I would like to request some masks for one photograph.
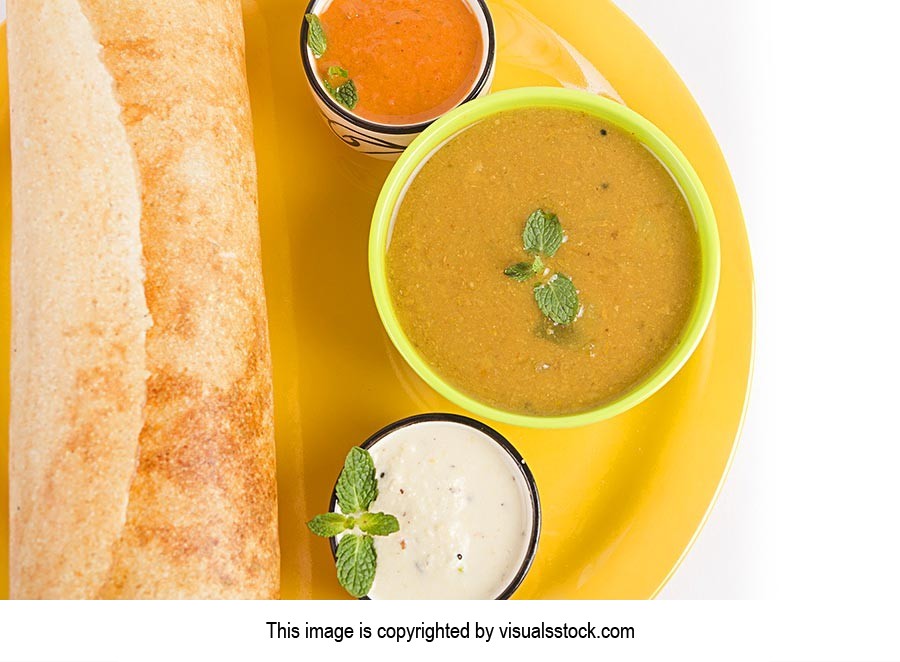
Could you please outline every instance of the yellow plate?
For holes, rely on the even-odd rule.
[[[751,367],[753,336],[753,279],[747,238],[735,189],[715,139],[684,84],[649,39],[608,0],[522,0],[522,6],[558,32],[601,70],[629,105],[658,125],[680,146],[697,170],[715,207],[721,237],[722,271],[717,307],[703,342],[681,373],[656,395],[633,411],[589,428],[552,432],[496,426],[519,447],[534,472],[543,501],[544,529],[535,563],[517,598],[647,598],[656,594],[677,566],[704,521],[727,470],[742,421]],[[304,520],[327,507],[332,485],[347,449],[390,421],[423,411],[455,410],[420,381],[393,349],[380,324],[369,288],[367,265],[368,228],[374,203],[389,166],[354,154],[329,134],[306,87],[298,56],[298,34],[304,2],[300,0],[244,0],[248,63],[259,166],[261,226],[275,373],[283,597],[290,598],[337,598],[345,595],[337,584],[328,544],[305,531]],[[0,455],[6,457],[8,404],[9,260],[10,189],[5,30],[0,33],[0,276],[0,431]],[[500,19],[497,32],[501,45],[495,89],[554,82],[553,77],[528,67],[554,64],[538,43],[523,49],[523,25]],[[0,464],[0,596],[8,595],[7,462]],[[510,8],[509,0],[493,0],[499,15]]]

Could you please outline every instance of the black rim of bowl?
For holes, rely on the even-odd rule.
[[[322,87],[311,61],[307,41],[309,26],[305,18],[321,0],[311,0],[307,6],[302,22],[300,34],[300,48],[304,71],[317,97],[333,112],[345,120],[369,131],[392,135],[418,134],[439,118],[440,116],[415,124],[400,125],[384,124],[367,120],[349,111],[336,102]],[[474,0],[485,17],[487,30],[487,55],[484,66],[471,91],[463,99],[452,107],[455,108],[478,97],[486,86],[494,63],[496,47],[493,19],[485,0]]]
[[[522,584],[532,565],[536,554],[540,536],[542,521],[540,501],[536,482],[530,469],[522,456],[509,440],[488,425],[474,419],[461,415],[446,413],[426,413],[412,416],[399,420],[384,427],[369,437],[360,447],[367,450],[387,436],[399,429],[415,424],[429,422],[453,422],[473,428],[487,436],[509,454],[523,475],[528,491],[533,514],[533,523],[531,535],[522,564],[506,588],[494,600],[508,600]],[[329,512],[334,512],[337,504],[336,481],[329,504]],[[336,561],[337,543],[336,538],[332,537],[329,541],[332,555]],[[369,596],[363,596],[361,600],[370,600]]]

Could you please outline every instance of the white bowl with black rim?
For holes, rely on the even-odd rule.
[[[430,412],[399,420],[379,430],[360,446],[372,456],[378,481],[376,498],[369,510],[393,514],[399,521],[400,530],[387,537],[376,537],[377,562],[374,583],[365,599],[509,599],[522,583],[535,559],[541,530],[541,506],[535,479],[521,454],[503,435],[483,423],[461,415]],[[329,505],[329,512],[340,512],[336,486]],[[336,559],[340,536],[331,539],[332,552]]]
[[[301,58],[307,82],[324,120],[332,133],[346,145],[358,152],[383,160],[396,160],[409,144],[426,128],[443,114],[412,124],[391,124],[373,121],[362,117],[337,102],[326,88],[316,68],[314,55],[309,45],[309,22],[303,19],[300,35]],[[496,63],[496,41],[493,21],[489,10],[484,0],[462,0],[472,11],[478,22],[482,40],[482,56],[478,74],[467,94],[445,112],[488,93],[493,80]],[[307,7],[305,14],[321,15],[329,6],[333,0],[312,0]]]

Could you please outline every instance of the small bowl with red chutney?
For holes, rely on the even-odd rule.
[[[307,8],[300,35],[302,62],[309,86],[329,128],[342,142],[359,152],[381,159],[394,160],[429,125],[448,111],[489,92],[496,63],[496,47],[493,21],[484,0],[312,0]]]

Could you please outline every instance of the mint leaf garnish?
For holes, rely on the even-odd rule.
[[[572,281],[566,276],[556,273],[547,283],[539,285],[534,288],[535,299],[542,313],[556,323],[562,325],[568,325],[576,319],[580,306],[577,291]]]
[[[522,282],[534,276],[534,272],[532,268],[532,265],[526,262],[520,262],[506,268],[504,272],[505,275],[510,277],[517,281]]]
[[[337,65],[333,65],[328,68],[326,74],[322,76],[322,82],[323,86],[326,90],[337,102],[350,110],[354,109],[358,102],[358,94],[353,80],[349,79],[349,73],[347,69]],[[338,84],[339,80],[345,80],[342,83]]]
[[[525,251],[542,254],[548,257],[553,257],[564,240],[564,234],[559,220],[556,214],[546,212],[540,209],[531,214],[527,220],[523,236]]]
[[[336,554],[337,574],[340,584],[353,596],[358,598],[367,595],[371,589],[375,575],[377,555],[375,551],[373,538],[369,535],[361,535],[349,534],[342,537],[339,541]]]
[[[338,581],[353,597],[362,597],[370,591],[375,576],[376,556],[372,535],[387,536],[400,530],[398,519],[391,514],[366,512],[378,494],[374,463],[368,451],[355,446],[349,451],[335,489],[341,513],[333,512],[318,515],[306,524],[314,534],[324,537],[333,537],[344,534],[338,542],[336,556]],[[362,535],[350,532],[357,527],[362,531]]]
[[[324,54],[327,48],[327,41],[323,27],[319,18],[314,14],[306,14],[305,18],[309,26],[308,33],[308,44],[316,59],[321,58]]]
[[[540,256],[536,256],[533,263],[521,262],[512,265],[504,270],[504,274],[519,282],[523,282],[533,277],[544,269],[544,266]]]
[[[327,72],[329,76],[334,77],[349,78],[349,72],[342,67],[336,65],[328,68]]]
[[[534,255],[534,263],[520,262],[512,265],[504,270],[504,274],[520,282],[526,281],[544,271],[544,265],[540,256],[553,257],[560,247],[565,238],[561,224],[556,214],[537,209],[527,219],[523,235],[524,249]],[[569,325],[577,318],[580,308],[577,291],[569,277],[556,273],[547,281],[534,287],[535,299],[541,312],[557,325]]]
[[[339,477],[336,487],[338,503],[342,512],[347,514],[365,511],[377,496],[377,487],[374,464],[368,452],[361,448],[355,447],[350,450],[345,461],[344,467]]]
[[[317,536],[326,537],[333,537],[348,529],[352,529],[356,523],[355,517],[345,515],[338,513],[326,513],[318,515],[307,523],[308,528]]]
[[[372,535],[386,536],[399,531],[399,522],[395,516],[383,513],[363,513],[356,522],[361,530],[366,533]]]
[[[353,110],[356,106],[358,102],[358,94],[353,80],[347,80],[346,82],[338,86],[332,93],[334,97],[338,102],[349,110]]]

